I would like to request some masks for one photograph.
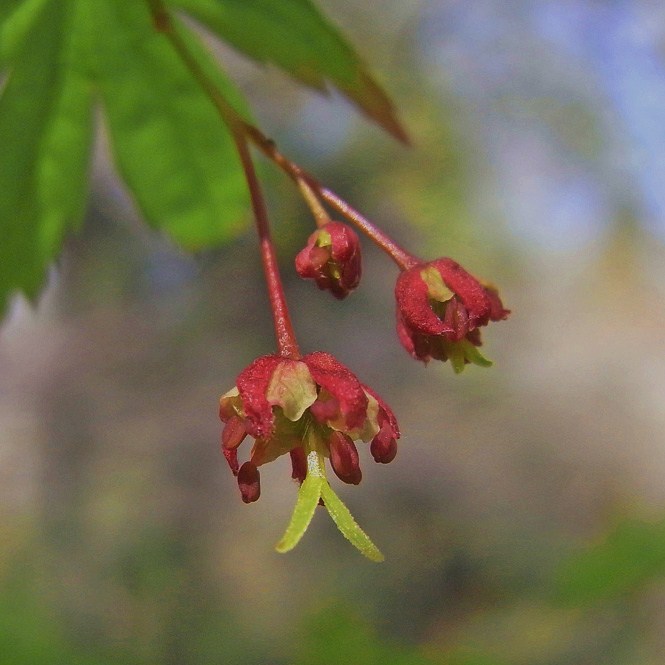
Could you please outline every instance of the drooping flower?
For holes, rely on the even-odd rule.
[[[358,286],[361,275],[361,254],[358,236],[349,226],[340,222],[330,221],[309,236],[306,247],[299,252],[295,259],[296,271],[303,279],[314,279],[320,290],[329,290],[337,299],[343,299]]]
[[[400,342],[412,356],[425,362],[431,359],[450,360],[455,372],[461,372],[468,363],[486,366],[492,365],[479,351],[477,347],[481,346],[480,328],[490,322],[506,319],[510,311],[504,308],[496,289],[481,282],[450,258],[441,258],[430,262],[417,264],[401,273],[396,283],[395,292],[397,304],[397,328]]]
[[[328,459],[336,475],[347,484],[358,484],[362,476],[355,441],[370,442],[370,451],[377,462],[388,463],[395,457],[399,430],[395,417],[387,405],[371,390],[359,382],[353,373],[328,353],[314,352],[296,360],[276,355],[267,355],[258,358],[239,374],[236,386],[220,398],[220,418],[225,423],[222,433],[222,450],[232,471],[237,477],[243,501],[249,503],[258,500],[260,493],[260,477],[258,467],[289,452],[292,465],[292,477],[302,483],[308,475],[307,456],[314,451]],[[240,466],[238,460],[238,447],[248,434],[255,439],[248,461]]]

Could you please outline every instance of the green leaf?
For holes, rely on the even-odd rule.
[[[334,85],[366,114],[398,139],[407,142],[407,137],[396,116],[395,110],[389,98],[368,72],[357,55],[339,33],[322,15],[309,0],[169,0],[168,4],[183,10],[204,24],[218,36],[255,60],[276,64],[301,82],[323,91],[328,82]]]
[[[556,600],[565,605],[580,605],[593,603],[618,597],[638,591],[647,583],[665,577],[665,521],[650,523],[635,519],[629,519],[624,521],[608,534],[605,540],[572,556],[562,564],[558,572],[555,595]]]
[[[380,562],[384,561],[384,557],[377,547],[355,521],[353,517],[348,509],[331,488],[327,481],[324,481],[321,488],[321,498],[323,499],[325,506],[341,533],[365,556],[369,559],[375,562]]]
[[[145,218],[155,227],[165,230],[186,249],[198,249],[222,242],[237,234],[243,228],[249,206],[246,185],[232,138],[209,101],[180,60],[165,36],[154,31],[146,3],[99,0],[88,5],[88,19],[98,36],[93,67],[101,93],[114,153],[118,167]],[[226,95],[237,104],[240,96],[217,68],[212,75],[211,61],[196,38],[184,28],[179,28],[182,36]]]
[[[16,54],[24,43],[39,15],[50,0],[6,0],[0,10],[0,66],[14,59]]]
[[[43,280],[45,269],[58,253],[66,232],[79,226],[85,206],[92,135],[92,94],[98,86],[107,115],[112,145],[120,171],[145,218],[155,227],[165,230],[185,248],[196,249],[222,243],[243,228],[249,206],[245,181],[232,139],[210,102],[163,35],[154,30],[146,3],[103,0],[93,3],[83,0],[9,0],[0,6],[0,66],[4,68],[0,99],[0,269],[0,312],[4,309],[8,295],[17,290],[34,296]],[[247,115],[241,95],[226,79],[196,36],[175,24],[190,51],[238,112]]]
[[[87,172],[92,130],[89,86],[82,72],[73,65],[83,59],[83,36],[77,24],[77,7],[51,0],[48,4],[37,7],[38,3],[27,2],[12,14],[12,20],[23,10],[22,21],[3,23],[3,37],[9,31],[15,38],[12,44],[12,64],[0,101],[0,227],[2,234],[0,245],[0,312],[4,307],[8,295],[18,289],[33,296],[42,282],[45,268],[56,254],[66,231],[79,225],[84,209],[87,185]],[[17,36],[24,30],[24,39]]]

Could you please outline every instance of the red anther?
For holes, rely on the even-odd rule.
[[[333,431],[328,441],[330,453],[330,457],[331,465],[335,473],[343,482],[356,485],[359,484],[362,478],[362,473],[359,464],[359,458],[357,449],[353,441],[349,436],[337,431]]]
[[[370,451],[374,459],[378,463],[382,463],[386,464],[391,462],[395,457],[397,453],[397,442],[393,435],[392,431],[389,425],[385,424],[373,439],[370,445]]]
[[[237,475],[238,484],[243,502],[250,503],[257,501],[260,495],[260,474],[258,468],[251,461],[247,461],[241,466]]]
[[[304,481],[307,474],[307,461],[305,453],[301,446],[294,448],[290,451],[290,455],[292,466],[292,478],[302,484]]]

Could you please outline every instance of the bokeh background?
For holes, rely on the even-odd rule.
[[[365,560],[348,545],[322,510],[296,551],[282,556],[272,550],[289,518],[296,491],[283,460],[263,470],[261,501],[245,507],[218,449],[217,399],[255,356],[273,351],[274,341],[253,231],[221,250],[190,257],[144,227],[115,176],[100,132],[86,228],[70,240],[36,308],[16,300],[0,335],[0,661],[5,665],[259,664],[660,665],[665,648],[665,7],[646,0],[591,1],[327,0],[320,4],[352,40],[393,96],[414,141],[409,151],[394,143],[334,95],[327,99],[301,89],[271,68],[260,68],[224,48],[219,53],[252,102],[260,124],[287,153],[418,254],[454,256],[470,270],[498,284],[512,317],[487,329],[485,350],[496,366],[454,376],[449,366],[416,364],[399,346],[394,333],[393,286],[397,271],[388,259],[366,243],[364,284],[342,304],[295,278],[291,260],[311,230],[311,221],[290,183],[268,165],[264,172],[292,312],[303,350],[330,350],[393,405],[403,430],[400,453],[392,465],[377,467],[365,453],[362,485],[338,488],[344,500],[387,557],[381,566]]]

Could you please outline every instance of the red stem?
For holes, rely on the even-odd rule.
[[[269,221],[266,207],[249,149],[244,121],[227,101],[190,52],[172,23],[170,14],[162,0],[147,0],[154,22],[155,28],[167,37],[185,65],[214,105],[231,133],[238,151],[247,181],[259,239],[261,257],[268,289],[279,353],[283,356],[296,359],[301,357],[291,322],[280,276],[274,246],[271,239]]]
[[[234,130],[233,135],[246,177],[259,238],[260,252],[264,270],[272,312],[278,348],[280,355],[294,359],[300,358],[299,348],[293,329],[279,272],[275,249],[271,238],[269,222],[265,203],[245,136]]]
[[[401,270],[406,270],[423,261],[409,253],[373,224],[364,216],[331,190],[319,183],[316,178],[294,163],[278,151],[274,142],[266,137],[262,132],[252,125],[242,122],[244,133],[260,150],[295,181],[303,180],[335,210],[345,217],[391,257]]]

